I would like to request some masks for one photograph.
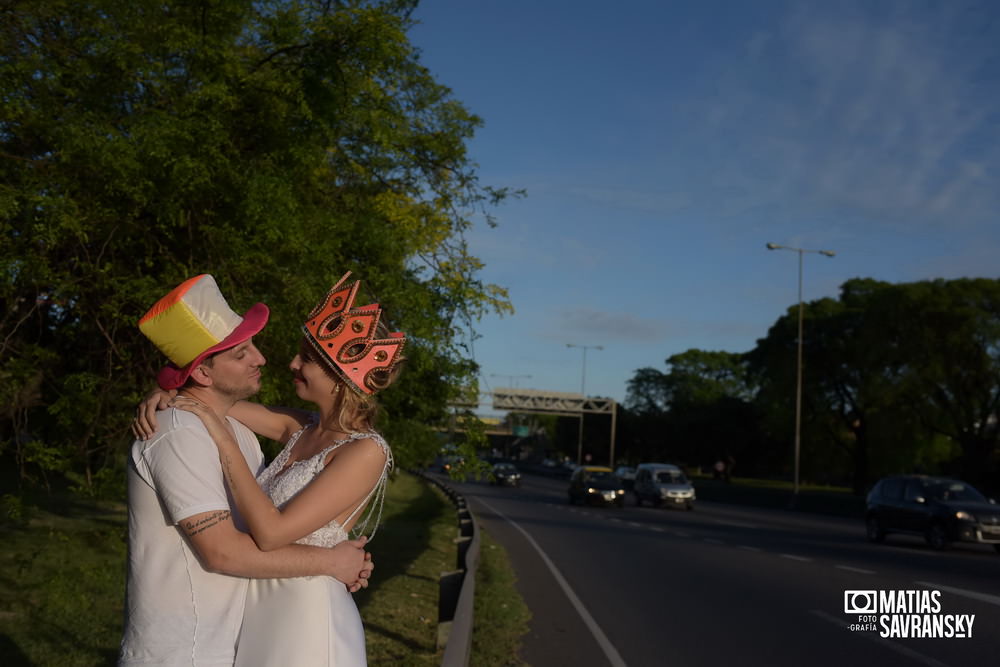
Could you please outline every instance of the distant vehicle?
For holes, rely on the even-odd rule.
[[[614,474],[621,479],[625,488],[629,490],[633,488],[635,476],[635,468],[628,466],[620,466],[615,469]]]
[[[988,499],[972,486],[960,480],[919,475],[898,475],[884,478],[877,483],[868,495],[865,519],[867,536],[870,542],[882,542],[888,533],[905,533],[921,535],[932,548],[940,550],[947,549],[955,541],[991,544],[1000,554],[1000,508],[993,499]]]
[[[636,504],[641,507],[644,502],[648,502],[654,506],[666,505],[673,506],[682,506],[688,511],[693,510],[696,494],[693,486],[682,470],[676,465],[660,463],[644,463],[637,466],[636,470],[633,490],[636,498]]]
[[[439,456],[436,464],[442,472],[449,472],[454,468],[461,466],[465,462],[462,457],[454,455]]]
[[[571,505],[580,502],[584,504],[624,506],[625,491],[621,480],[615,476],[610,468],[599,466],[578,466],[571,475],[568,491],[568,498]]]
[[[492,467],[493,478],[490,483],[497,485],[519,487],[521,482],[521,476],[517,468],[512,463],[497,463]]]

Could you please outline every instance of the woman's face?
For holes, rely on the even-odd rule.
[[[312,355],[304,351],[300,351],[290,362],[289,367],[293,374],[293,379],[297,395],[304,400],[319,404],[332,399],[336,385],[336,381],[330,377],[318,362],[314,361]]]

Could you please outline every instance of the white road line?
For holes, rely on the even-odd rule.
[[[686,538],[690,537],[690,534],[685,532],[677,531],[674,534],[679,537]]]
[[[761,552],[761,549],[756,547],[744,545],[740,545],[739,548],[743,550],[754,552]]]
[[[915,583],[923,587],[945,591],[958,595],[1000,606],[1000,597],[993,595],[971,591],[929,582],[917,581]]]
[[[649,528],[654,531],[659,532],[665,532],[665,529],[655,526],[650,526]]]
[[[849,566],[840,565],[835,565],[835,568],[846,571],[863,574],[875,574],[875,572],[870,570]]]
[[[788,554],[780,554],[780,557],[792,560],[803,562],[810,562],[813,560],[810,558],[804,557]]]
[[[610,518],[609,521],[617,523],[622,523],[622,520],[617,518]]]
[[[636,522],[630,522],[632,521],[626,523],[630,526],[638,528],[644,527],[640,524]]]
[[[735,527],[744,528],[749,528],[756,529],[760,527],[756,524],[743,522],[712,519],[713,522],[718,524]]]
[[[479,497],[477,500],[517,529],[534,548],[551,572],[553,576],[592,634],[611,664],[616,667],[625,667],[626,664],[616,649],[596,622],[555,565],[533,538],[523,528]]]
[[[851,632],[850,634],[860,636],[875,642],[882,646],[930,667],[948,667],[947,664],[930,657],[882,637],[878,634],[874,632]],[[818,610],[809,610],[814,615],[844,628],[848,627],[848,622],[843,619],[835,617]]]

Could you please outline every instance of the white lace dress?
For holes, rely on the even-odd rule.
[[[364,631],[356,604],[344,584],[330,577],[316,576],[282,579],[259,579],[250,581],[235,665],[240,667],[323,666],[352,667],[366,664]],[[312,481],[323,470],[325,457],[334,449],[357,439],[370,438],[380,445],[386,453],[386,463],[379,479],[363,502],[355,509],[345,523],[349,523],[373,499],[373,510],[354,528],[357,534],[363,533],[370,519],[377,525],[392,459],[391,452],[385,440],[377,433],[356,433],[331,445],[311,458],[294,462],[285,470],[292,447],[309,424],[291,436],[281,452],[257,479],[261,487],[279,509]],[[342,526],[333,521],[297,542],[316,546],[331,547],[349,538]]]

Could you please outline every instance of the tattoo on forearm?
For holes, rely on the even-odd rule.
[[[234,476],[232,470],[232,460],[230,456],[226,455],[222,461],[222,466],[224,471],[224,475],[229,484],[230,490],[235,496],[236,490],[236,486]]]
[[[214,526],[231,518],[231,513],[228,509],[224,511],[218,511],[211,514],[196,521],[190,520],[181,522],[182,527],[188,536],[192,537]]]

